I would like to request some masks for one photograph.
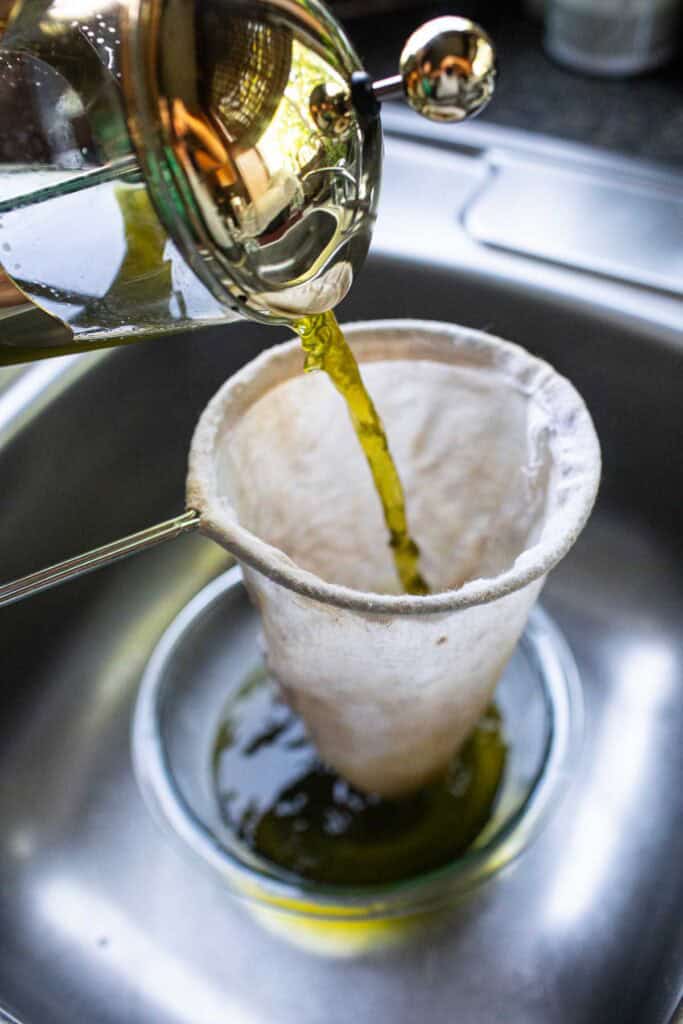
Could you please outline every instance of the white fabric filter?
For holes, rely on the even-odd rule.
[[[588,412],[572,385],[519,347],[479,332],[434,322],[380,321],[345,326],[344,332],[359,361],[365,382],[381,416],[404,487],[410,531],[422,550],[421,568],[433,592],[427,598],[401,594],[378,498],[343,402],[324,373],[303,375],[303,357],[298,340],[267,351],[228,380],[201,416],[191,447],[186,504],[201,513],[201,529],[237,556],[243,566],[245,581],[262,617],[269,666],[292,707],[302,716],[324,760],[361,789],[391,797],[408,793],[439,775],[472,730],[490,700],[548,572],[571,547],[590,513],[600,476],[599,446]]]

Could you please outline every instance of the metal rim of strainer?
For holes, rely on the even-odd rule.
[[[445,866],[399,882],[370,886],[332,886],[309,882],[255,858],[249,864],[223,845],[217,835],[197,816],[177,786],[162,737],[160,722],[164,698],[165,671],[186,631],[202,613],[243,580],[240,568],[235,566],[203,588],[178,615],[159,641],[144,673],[132,724],[132,751],[135,774],[144,799],[154,818],[228,884],[231,894],[250,903],[300,917],[356,922],[409,916],[439,909],[499,873],[528,847],[567,788],[580,749],[583,726],[583,704],[580,679],[574,659],[564,637],[549,615],[538,606],[532,610],[524,636],[531,648],[540,680],[549,728],[544,751],[523,803],[491,835],[487,826],[470,849]]]

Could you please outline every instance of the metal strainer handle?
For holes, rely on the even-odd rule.
[[[62,583],[72,580],[117,561],[139,553],[160,543],[193,531],[199,527],[200,517],[198,512],[190,510],[175,517],[140,531],[7,583],[0,585],[0,607],[12,604]]]

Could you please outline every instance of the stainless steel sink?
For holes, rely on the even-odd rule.
[[[459,148],[406,138],[399,118],[392,126],[375,253],[342,312],[343,317],[420,316],[464,322],[520,341],[571,377],[591,407],[604,449],[604,482],[597,510],[580,543],[547,584],[543,601],[566,633],[582,673],[587,715],[585,742],[575,783],[541,836],[512,868],[465,900],[417,944],[351,961],[328,960],[303,952],[264,932],[202,869],[166,839],[146,813],[132,775],[128,743],[131,712],[142,670],[162,631],[191,596],[226,566],[225,554],[194,535],[0,612],[2,680],[0,764],[0,1001],[25,1024],[342,1024],[350,1020],[448,1024],[665,1024],[673,1015],[683,986],[682,876],[683,629],[681,403],[683,399],[683,301],[668,292],[635,284],[632,258],[627,282],[603,267],[600,275],[529,257],[529,246],[491,246],[469,235],[467,211],[490,179],[492,152],[523,150],[539,174],[550,154],[509,133],[459,133]],[[1,581],[181,512],[186,453],[194,422],[209,396],[240,364],[283,335],[245,323],[38,366],[11,382],[0,398]],[[553,149],[552,160],[573,168],[582,154]],[[410,216],[402,197],[418,195]]]

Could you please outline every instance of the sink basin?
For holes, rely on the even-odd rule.
[[[664,1024],[673,1018],[683,985],[683,842],[681,792],[683,733],[681,400],[683,393],[683,301],[667,292],[529,256],[470,237],[463,211],[488,181],[490,144],[480,136],[459,149],[405,137],[399,126],[389,140],[385,188],[374,253],[340,313],[342,318],[413,316],[458,321],[517,340],[571,377],[590,407],[603,445],[604,481],[596,512],[579,543],[548,583],[542,599],[573,648],[584,685],[585,739],[574,783],[539,838],[512,867],[465,899],[418,942],[363,958],[332,961],[295,948],[262,930],[208,873],[165,837],[148,815],[133,779],[129,746],[130,717],[142,671],[162,633],[188,599],[228,565],[226,554],[203,537],[189,536],[0,612],[3,675],[0,756],[0,1001],[24,1024],[347,1024],[348,1020],[443,1024]],[[221,382],[260,349],[284,337],[277,329],[236,324],[37,366],[11,382],[0,399],[0,474],[4,495],[0,580],[7,580],[182,511],[186,453],[197,415]],[[425,181],[418,212],[407,213],[403,199]]]

